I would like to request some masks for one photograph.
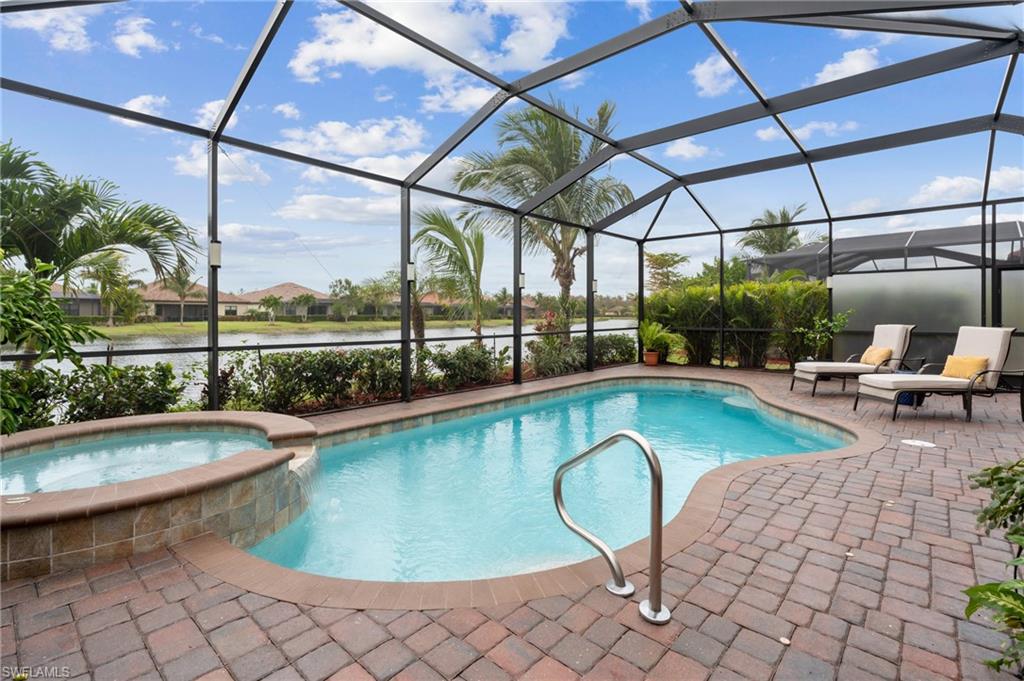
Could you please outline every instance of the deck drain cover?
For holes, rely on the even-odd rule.
[[[900,443],[910,446],[925,448],[932,448],[936,446],[935,444],[927,441],[910,439],[903,439]]]

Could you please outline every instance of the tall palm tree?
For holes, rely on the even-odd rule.
[[[188,298],[199,299],[205,299],[206,295],[196,289],[200,277],[194,277],[192,269],[187,262],[182,262],[162,278],[162,285],[177,296],[179,300],[179,327],[184,325],[185,302]]]
[[[417,212],[416,217],[421,226],[412,242],[425,257],[426,263],[448,286],[459,297],[464,299],[464,304],[473,320],[472,330],[479,340],[482,336],[483,301],[482,280],[485,246],[484,230],[478,220],[471,216],[463,219],[459,225],[443,210],[435,208]]]
[[[11,141],[0,144],[0,244],[6,259],[22,259],[30,270],[36,260],[54,265],[52,278],[66,280],[87,266],[91,257],[100,253],[130,249],[139,251],[146,255],[155,274],[159,277],[196,253],[197,247],[192,231],[169,209],[154,204],[124,201],[117,196],[117,186],[109,181],[61,177],[47,164],[34,158],[35,154],[15,147]]]
[[[806,210],[806,204],[801,204],[791,210],[787,207],[781,208],[777,213],[767,208],[761,216],[751,221],[750,226],[763,228],[748,232],[736,242],[743,248],[751,250],[761,255],[767,255],[789,251],[802,245],[798,228],[789,226],[794,220]]]
[[[113,327],[115,310],[125,296],[132,288],[145,285],[137,276],[142,270],[131,271],[127,269],[125,256],[119,252],[105,251],[92,256],[82,264],[82,278],[96,283],[101,303],[107,310],[107,327]]]
[[[497,123],[498,152],[472,152],[462,160],[454,179],[460,191],[482,190],[497,202],[515,205],[532,198],[541,190],[598,152],[605,144],[595,137],[586,138],[581,131],[549,113],[532,106],[507,112]],[[560,285],[560,301],[565,329],[571,324],[571,287],[575,279],[576,258],[586,253],[584,234],[578,229],[565,225],[565,221],[586,225],[592,224],[634,199],[628,185],[609,175],[592,173],[575,183],[548,202],[539,210],[551,221],[531,219],[523,221],[523,246],[528,253],[549,252],[552,258],[552,276]],[[512,221],[508,213],[476,208],[486,227],[506,236],[512,233]],[[614,104],[606,100],[587,121],[591,127],[609,137],[613,129]],[[565,110],[560,102],[552,100],[552,105]]]
[[[308,320],[308,309],[317,303],[316,297],[309,293],[300,293],[291,299],[290,304],[295,307],[297,311],[302,310],[299,314],[302,321],[304,322]]]

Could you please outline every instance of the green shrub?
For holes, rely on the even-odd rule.
[[[725,287],[725,317],[727,328],[731,329],[727,334],[727,354],[734,354],[740,367],[754,367],[759,368],[765,366],[771,337],[770,332],[756,331],[773,328],[774,321],[769,301],[769,291],[772,284],[767,285],[757,282],[749,281]]]
[[[595,335],[594,342],[595,363],[599,366],[603,366],[616,364],[633,363],[637,361],[637,340],[635,336],[628,334],[610,334],[606,335]]]
[[[389,348],[359,349],[350,351],[356,366],[351,381],[351,396],[356,401],[362,403],[384,400],[398,399],[401,394],[401,353],[399,348]]]
[[[151,366],[108,367],[101,365],[93,365],[76,370],[68,377],[64,395],[66,401],[65,422],[77,422],[131,415],[164,413],[176,405],[183,395],[186,383],[176,380],[172,366],[168,363],[158,363]]]
[[[449,353],[442,344],[429,350],[429,361],[440,374],[439,387],[444,390],[451,390],[494,383],[503,373],[507,365],[508,349],[503,349],[496,354],[483,344],[472,343],[458,347]]]
[[[4,435],[18,431],[51,426],[57,424],[58,410],[66,384],[66,377],[51,368],[36,368],[31,370],[15,369],[0,370],[0,395],[4,397],[5,410],[12,418],[9,426],[7,417],[4,420]]]
[[[532,371],[533,375],[537,377],[555,376],[583,370],[586,366],[585,338],[582,344],[578,341],[566,343],[563,335],[545,335],[526,343],[527,355],[525,362]]]
[[[649,298],[646,305],[647,319],[660,323],[673,332],[680,334],[683,338],[689,364],[707,365],[711,363],[718,345],[721,310],[719,296],[719,288],[715,286],[694,285],[679,289],[674,289],[657,292]]]
[[[828,315],[828,291],[823,282],[789,281],[766,285],[775,327],[780,330],[771,338],[791,365],[814,352],[806,337],[794,331],[799,328],[809,328],[813,326],[816,319]]]

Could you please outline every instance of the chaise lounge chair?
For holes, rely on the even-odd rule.
[[[798,380],[812,383],[811,396],[815,395],[818,381],[824,378],[842,378],[842,390],[846,390],[846,380],[866,374],[890,373],[900,368],[906,360],[905,355],[909,347],[911,338],[915,325],[891,324],[875,325],[871,347],[891,350],[891,355],[878,362],[864,362],[863,352],[850,355],[845,362],[819,361],[806,361],[796,363],[790,386],[791,391]],[[924,358],[920,358],[919,362],[924,362]]]
[[[939,363],[926,364],[914,375],[886,375],[874,374],[860,376],[854,411],[861,397],[891,402],[893,406],[892,418],[895,422],[901,395],[915,395],[914,404],[919,404],[916,398],[931,395],[960,395],[968,422],[972,417],[972,401],[974,396],[991,397],[998,393],[1017,393],[1020,397],[1021,416],[1024,420],[1024,371],[1008,371],[1004,369],[1014,328],[983,327],[962,326],[959,330],[954,351],[945,364]],[[985,368],[964,372],[965,361],[973,360]],[[1022,386],[1014,386],[1004,379],[1008,375],[1022,376]],[[943,367],[942,375],[933,374],[935,367]]]

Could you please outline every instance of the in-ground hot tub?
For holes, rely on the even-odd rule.
[[[239,546],[248,546],[290,523],[306,507],[298,477],[290,471],[293,464],[316,460],[312,444],[315,429],[303,420],[275,414],[239,412],[210,412],[151,415],[110,419],[35,430],[4,437],[0,443],[0,527],[4,532],[0,544],[0,577],[4,580],[91,565],[168,545],[211,531]]]

